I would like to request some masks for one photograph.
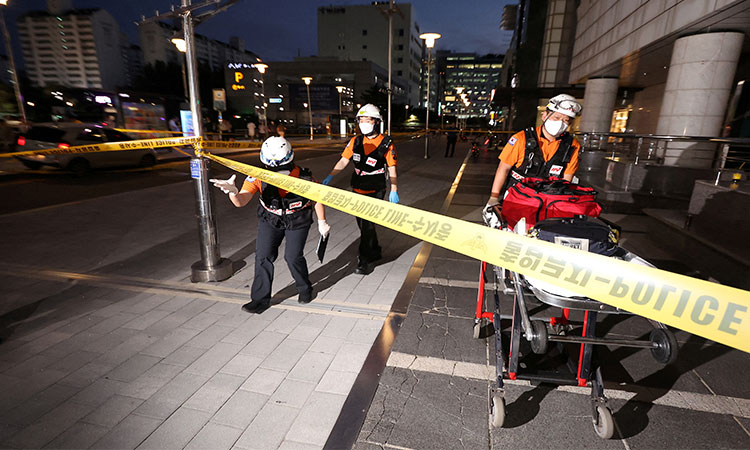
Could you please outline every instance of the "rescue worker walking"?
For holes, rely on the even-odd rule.
[[[312,213],[313,207],[317,216],[319,233],[324,236],[330,232],[330,226],[326,223],[324,206],[293,193],[278,188],[251,177],[247,177],[239,191],[235,185],[235,175],[226,180],[210,179],[212,183],[228,195],[230,201],[237,207],[242,207],[248,204],[256,192],[260,192],[258,211],[258,232],[256,242],[255,271],[251,291],[251,301],[241,307],[247,312],[260,314],[270,306],[274,270],[274,265],[282,240],[286,238],[285,258],[298,291],[298,303],[308,303],[316,297],[309,277],[307,264],[303,254],[304,247],[312,221]],[[270,137],[261,145],[260,160],[267,170],[306,180],[313,180],[311,172],[294,164],[291,144],[283,137]]]
[[[343,151],[340,159],[322,183],[327,186],[334,176],[343,170],[349,164],[350,160],[354,160],[354,172],[352,176],[351,183],[354,192],[375,198],[384,199],[386,188],[386,172],[390,181],[389,201],[393,203],[399,203],[399,197],[397,191],[397,157],[395,148],[390,137],[380,134],[379,130],[382,119],[379,108],[371,104],[366,104],[358,112],[356,118],[361,133],[350,140]],[[378,241],[375,224],[357,217],[357,222],[361,235],[360,239],[358,263],[355,273],[365,275],[373,271],[375,263],[382,258],[382,250]]]
[[[581,111],[581,106],[574,97],[566,94],[560,94],[550,99],[542,116],[542,125],[536,128],[530,127],[513,135],[504,147],[499,157],[500,161],[493,182],[489,200],[483,211],[484,220],[489,224],[493,217],[492,208],[499,203],[500,195],[507,191],[508,187],[526,177],[548,178],[553,176],[571,181],[579,165],[580,144],[572,135],[566,132],[572,121]]]

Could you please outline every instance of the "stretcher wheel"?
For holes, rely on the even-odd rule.
[[[492,397],[490,415],[491,413],[492,426],[496,428],[502,427],[504,423],[506,415],[506,408],[505,399],[502,395],[498,394],[494,394]]]
[[[532,351],[536,354],[545,354],[548,350],[548,333],[546,323],[542,321],[535,320],[531,322],[531,326],[533,334],[531,341],[531,345]]]
[[[599,437],[603,439],[611,439],[614,433],[614,419],[611,410],[605,406],[600,405],[596,407],[596,413],[598,417],[594,418],[594,430]]]
[[[476,322],[473,327],[473,338],[475,339],[479,339],[480,337],[482,325],[481,321],[477,322]]]
[[[653,358],[658,362],[662,364],[671,364],[676,360],[678,351],[678,345],[674,334],[669,330],[660,328],[656,328],[650,332],[650,340],[654,345],[650,350]]]

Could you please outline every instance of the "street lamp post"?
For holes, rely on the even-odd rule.
[[[437,33],[422,33],[419,37],[425,41],[425,44],[428,49],[427,78],[426,106],[425,143],[424,159],[429,159],[429,111],[430,107],[429,103],[430,97],[430,83],[431,61],[431,49],[434,47],[435,41],[441,37],[441,35]]]
[[[201,260],[191,265],[191,278],[192,282],[207,281],[219,281],[229,278],[233,273],[232,260],[221,258],[218,241],[218,233],[215,219],[213,199],[208,181],[210,168],[207,159],[200,157],[195,157],[190,160],[191,172],[197,171],[199,176],[195,177],[196,205],[196,214],[199,225],[199,232]],[[183,28],[186,52],[186,60],[193,128],[195,136],[202,136],[201,106],[199,96],[192,11],[186,10],[183,14]],[[182,0],[182,7],[187,8],[191,7],[191,0]]]
[[[339,116],[342,116],[342,94],[344,87],[345,86],[336,86],[339,96]]]
[[[12,78],[19,114],[24,124],[27,122],[26,112],[23,103],[23,98],[20,89],[12,48],[10,41],[10,36],[5,21],[3,8],[0,8],[0,26],[2,26],[2,30],[6,46],[6,51],[10,68],[12,74]],[[0,0],[0,6],[7,6],[8,0]]]
[[[310,84],[313,78],[311,77],[302,77],[302,79],[305,83],[307,89],[308,105],[309,116],[310,124],[310,140],[313,140],[313,133],[312,112],[310,94]]]
[[[346,121],[343,117],[342,110],[342,94],[345,87],[343,86],[336,86],[339,96],[339,131],[341,138],[345,138],[347,134],[346,125]]]
[[[260,72],[261,92],[262,101],[263,109],[263,114],[262,123],[267,127],[267,106],[265,94],[264,74],[269,65],[262,63],[257,63],[253,66]],[[270,136],[271,130],[267,130]]]
[[[185,66],[186,66],[185,54],[186,52],[186,46],[184,38],[180,36],[178,36],[171,39],[171,41],[176,47],[179,52],[183,54],[181,69],[183,81],[184,93],[185,101],[189,102],[188,86]]]

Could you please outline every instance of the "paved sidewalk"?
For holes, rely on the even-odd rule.
[[[276,262],[274,307],[260,315],[246,315],[238,306],[247,301],[252,278],[255,231],[255,202],[245,208],[233,208],[223,195],[216,195],[216,211],[222,255],[235,262],[237,273],[224,283],[189,283],[190,264],[199,259],[192,182],[185,182],[89,200],[77,203],[0,216],[4,236],[0,250],[5,257],[0,267],[2,298],[0,324],[0,448],[322,448],[377,333],[422,243],[383,228],[379,233],[384,250],[384,261],[368,276],[354,275],[358,232],[353,217],[328,209],[332,233],[324,265],[313,257],[317,236],[313,228],[305,250],[318,297],[309,305],[297,304],[291,276],[282,259]],[[403,203],[437,211],[460,165],[459,158],[423,160],[420,141],[399,145],[399,192]],[[319,174],[326,173],[339,157],[332,155],[300,162]],[[333,184],[346,187],[349,174],[338,175]]]

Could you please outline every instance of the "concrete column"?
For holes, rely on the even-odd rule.
[[[580,132],[609,132],[618,88],[618,78],[594,78],[587,81],[585,86],[584,100],[584,106],[579,126]]]
[[[660,135],[693,136],[703,136],[716,137],[720,134],[731,89],[745,34],[738,32],[718,32],[686,36],[675,41],[656,133]],[[689,167],[711,167],[714,159],[715,145],[673,142],[668,144],[664,156],[664,164]]]

